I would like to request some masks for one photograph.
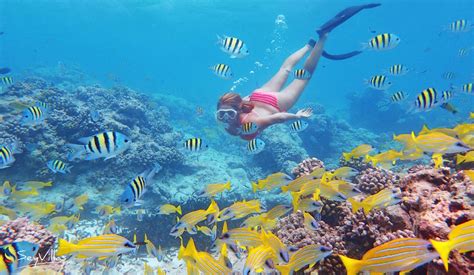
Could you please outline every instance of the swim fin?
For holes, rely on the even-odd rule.
[[[325,51],[323,51],[322,56],[328,59],[335,60],[342,60],[350,58],[359,54],[363,52],[361,51],[354,51],[343,54],[336,55],[330,54]]]
[[[381,5],[382,4],[377,3],[373,3],[371,4],[361,5],[349,7],[340,12],[334,17],[330,20],[321,26],[317,31],[317,32],[320,36],[328,33],[338,26],[346,21],[356,14],[363,10],[364,9],[368,9],[377,7]]]

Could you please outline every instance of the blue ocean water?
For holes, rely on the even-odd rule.
[[[247,94],[270,78],[287,55],[304,45],[310,37],[316,37],[315,29],[344,7],[350,5],[350,1],[209,1],[14,1],[4,0],[2,4],[2,18],[0,25],[5,32],[1,45],[2,63],[7,64],[18,74],[23,70],[37,66],[53,66],[59,63],[74,64],[104,84],[110,84],[110,75],[118,78],[123,84],[148,93],[166,93],[191,99],[198,105],[213,107],[221,94],[229,90],[231,82],[214,78],[208,67],[219,62],[228,62],[234,70],[235,78],[248,77],[249,81],[235,89],[242,94]],[[473,46],[472,32],[465,35],[440,33],[450,22],[459,18],[473,18],[472,0],[456,1],[381,1],[382,6],[374,10],[365,11],[331,33],[326,49],[337,53],[357,49],[375,33],[390,32],[399,35],[402,41],[396,50],[383,52],[367,52],[351,60],[336,62],[323,59],[311,83],[299,102],[319,102],[329,111],[343,118],[348,118],[346,96],[360,93],[366,89],[362,81],[395,63],[401,63],[420,71],[427,70],[424,74],[397,79],[391,91],[402,89],[413,95],[427,87],[434,86],[441,90],[449,87],[450,83],[439,76],[446,71],[456,71],[455,84],[470,80],[473,57],[459,58],[457,52],[459,48]],[[239,37],[247,43],[251,53],[248,58],[232,60],[216,46],[216,33]],[[442,123],[446,114],[438,110],[427,115],[425,122]],[[283,29],[274,23],[279,14],[285,16],[287,29]],[[256,68],[255,61],[263,64],[263,68]],[[394,125],[393,117],[384,122]],[[276,47],[280,49],[275,53],[266,53],[266,49],[274,52]]]
[[[416,96],[426,88],[435,87],[439,96],[443,90],[459,90],[463,84],[473,81],[474,55],[474,32],[454,33],[447,31],[449,23],[459,19],[474,21],[474,4],[472,0],[448,1],[380,1],[381,7],[363,11],[330,33],[325,49],[331,53],[342,53],[363,48],[378,33],[394,33],[402,39],[396,48],[384,51],[364,50],[362,54],[344,61],[321,59],[315,73],[295,107],[290,112],[310,106],[324,109],[306,132],[287,147],[277,142],[292,140],[286,136],[276,137],[283,131],[269,129],[268,150],[254,157],[236,152],[244,142],[217,131],[214,115],[217,101],[222,94],[231,90],[243,96],[247,95],[270,79],[288,55],[305,45],[310,38],[317,38],[316,29],[354,1],[284,0],[269,1],[167,0],[104,1],[42,0],[0,0],[0,68],[9,67],[15,82],[26,79],[43,70],[60,71],[64,68],[80,71],[87,77],[75,79],[75,84],[87,86],[97,84],[107,88],[120,87],[111,91],[127,98],[125,87],[155,98],[162,99],[170,111],[150,110],[161,104],[144,102],[136,109],[120,106],[123,113],[116,114],[120,123],[101,124],[101,117],[97,125],[64,130],[61,144],[104,130],[124,130],[126,135],[138,135],[136,131],[148,131],[145,119],[167,119],[170,125],[164,125],[150,143],[154,143],[148,151],[165,152],[181,139],[170,132],[202,137],[213,146],[210,154],[197,156],[184,154],[185,161],[171,154],[162,158],[167,160],[175,158],[176,162],[162,163],[164,169],[157,176],[159,183],[149,194],[144,207],[150,214],[160,204],[168,203],[183,204],[184,213],[208,207],[209,201],[194,198],[196,186],[231,180],[238,191],[219,197],[218,202],[226,205],[250,196],[258,197],[267,208],[290,200],[271,194],[259,196],[250,192],[249,183],[281,170],[288,173],[300,161],[310,155],[323,159],[330,168],[336,168],[342,153],[360,144],[373,142],[377,152],[390,148],[392,134],[416,132],[425,124],[431,127],[452,127],[467,120],[474,107],[474,97],[458,92],[450,103],[458,109],[457,115],[437,107],[428,112],[409,112]],[[29,176],[74,185],[71,189],[64,185],[54,190],[59,194],[71,191],[70,198],[86,193],[90,195],[89,208],[81,214],[86,222],[99,220],[100,232],[107,219],[98,219],[94,207],[104,204],[111,204],[131,178],[151,166],[155,156],[146,155],[141,159],[112,160],[94,165],[87,161],[74,163],[73,175],[52,175],[38,169],[21,175],[19,164],[45,157],[36,155],[27,157],[24,153],[10,170],[0,170],[0,182],[13,177]],[[140,238],[145,233],[168,249],[178,247],[179,241],[167,236],[171,227],[176,221],[174,216],[149,216],[138,226],[135,212],[126,212],[117,220],[128,240],[138,231]],[[386,74],[386,70],[393,64],[405,64],[411,71],[405,76],[388,76],[394,85],[386,91],[370,90],[363,81],[377,74]],[[251,54],[244,58],[232,59],[218,48],[216,35],[228,35],[243,39]],[[223,62],[231,66],[235,76],[229,80],[220,79],[213,74],[209,67]],[[404,91],[410,96],[404,104],[391,104],[386,110],[379,106],[395,91]],[[201,246],[209,247],[208,239],[201,234],[196,239]],[[56,152],[56,144],[41,143],[40,147]],[[111,175],[110,170],[128,173],[126,178],[119,178],[123,174]],[[442,78],[445,72],[454,72],[455,79]],[[89,94],[80,90],[81,106]],[[470,49],[471,54],[459,56],[459,49]],[[157,111],[147,117],[136,110]],[[205,115],[201,117],[195,111],[201,107]],[[129,151],[142,157],[133,146]],[[26,132],[29,139],[37,133]],[[146,145],[148,141],[140,140],[137,144]],[[229,222],[234,228],[241,222]],[[277,155],[292,159],[275,159]],[[67,106],[58,98],[59,106]],[[77,92],[67,86],[67,92]],[[80,226],[99,226],[87,223]],[[56,99],[49,99],[49,103],[54,104]],[[179,98],[187,100],[180,105]],[[24,140],[25,146],[32,145]]]

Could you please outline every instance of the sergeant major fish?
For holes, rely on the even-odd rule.
[[[230,55],[231,58],[241,58],[249,55],[249,52],[246,45],[241,39],[233,37],[224,36],[223,38],[219,36],[217,36],[219,46],[220,46],[221,50]]]
[[[18,149],[18,145],[17,142],[14,142],[8,145],[4,145],[0,147],[0,169],[4,169],[10,167],[15,161],[15,159],[14,154],[19,153],[22,151]]]
[[[158,163],[155,167],[150,170],[146,170],[136,177],[129,183],[127,185],[125,189],[120,197],[120,201],[121,205],[128,208],[133,206],[141,204],[140,201],[141,198],[146,191],[147,184],[151,181],[155,174],[161,170],[161,167]]]
[[[68,155],[68,159],[71,161],[77,158],[83,158],[86,160],[92,160],[100,158],[104,158],[106,160],[113,158],[122,153],[129,148],[132,142],[130,138],[118,132],[112,131],[100,133],[89,137],[84,137],[77,140],[83,145],[73,144],[68,144],[66,145],[74,151]]]
[[[73,166],[71,166],[67,164],[60,160],[52,160],[47,163],[47,166],[54,174],[59,173],[63,174],[70,173],[70,171]]]

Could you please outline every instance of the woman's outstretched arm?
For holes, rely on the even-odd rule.
[[[300,110],[295,114],[291,113],[283,112],[276,113],[268,116],[262,117],[257,119],[256,123],[260,126],[268,126],[279,123],[282,123],[293,120],[310,117],[312,114],[312,109],[308,108],[309,109],[304,109]]]

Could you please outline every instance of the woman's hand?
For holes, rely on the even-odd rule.
[[[299,118],[307,118],[311,116],[312,116],[313,112],[312,108],[305,108],[307,109],[302,109],[297,112],[296,115]]]

